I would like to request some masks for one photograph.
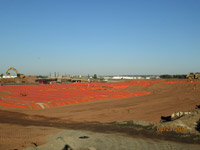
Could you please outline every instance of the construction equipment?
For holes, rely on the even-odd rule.
[[[186,78],[191,80],[194,79],[200,79],[200,72],[196,72],[195,74],[193,73],[188,74],[186,77]]]
[[[17,71],[14,67],[10,67],[6,73],[6,75],[10,75],[9,71],[12,70],[16,72],[17,73],[17,77],[20,78],[25,78],[24,74],[20,74],[18,71],[18,69]]]

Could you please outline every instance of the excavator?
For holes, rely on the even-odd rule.
[[[200,72],[196,72],[195,74],[193,73],[188,74],[186,77],[186,78],[191,80],[194,79],[200,79]]]
[[[19,70],[17,70],[13,67],[11,67],[7,70],[6,75],[10,75],[9,71],[12,70],[16,72],[17,73],[17,77],[20,78],[25,78],[24,74],[21,74],[17,71]]]

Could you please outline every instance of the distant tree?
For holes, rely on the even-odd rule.
[[[95,73],[93,77],[95,79],[97,79],[97,75]]]
[[[173,78],[183,79],[186,78],[186,75],[173,75]]]
[[[89,80],[90,76],[88,73],[88,78]]]
[[[186,78],[186,75],[170,75],[166,74],[164,75],[160,75],[160,78],[165,79],[169,79],[173,78],[182,79]]]
[[[5,74],[1,74],[0,77],[3,78],[3,75]]]
[[[174,77],[171,75],[166,74],[164,75],[160,75],[160,78],[165,79],[169,79]]]

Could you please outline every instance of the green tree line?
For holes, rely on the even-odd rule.
[[[173,75],[163,74],[165,75],[160,75],[160,78],[165,79],[170,79],[174,78],[181,79],[185,79],[186,77],[186,75],[185,74],[181,75]]]

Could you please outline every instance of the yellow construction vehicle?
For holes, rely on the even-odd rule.
[[[20,78],[24,78],[25,77],[24,74],[21,74],[17,71],[19,70],[14,69],[16,68],[11,67],[7,70],[6,75],[10,75],[9,71],[12,70],[16,72],[17,73],[17,77]]]
[[[186,78],[191,80],[194,79],[200,79],[200,72],[196,72],[195,74],[193,73],[188,74],[186,77]]]

